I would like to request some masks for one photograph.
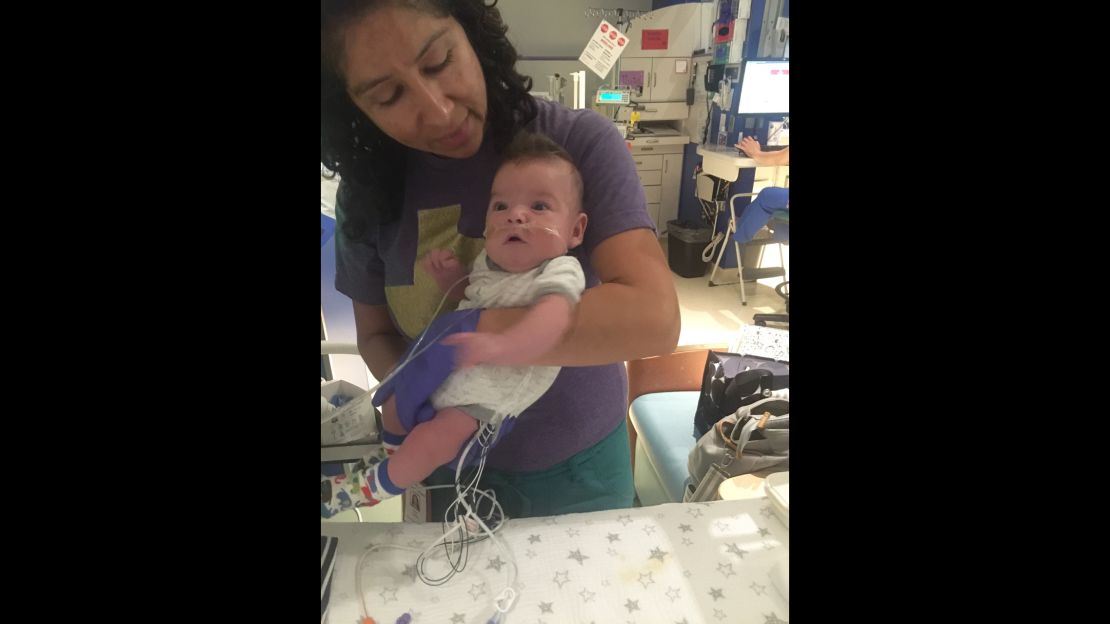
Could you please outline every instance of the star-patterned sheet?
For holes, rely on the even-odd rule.
[[[509,521],[499,534],[517,561],[519,597],[505,621],[512,624],[602,623],[609,624],[780,624],[788,621],[788,603],[772,585],[768,572],[775,563],[788,556],[789,534],[764,498],[666,505]],[[363,563],[363,590],[370,616],[379,624],[393,624],[407,612],[412,624],[484,624],[492,613],[492,601],[507,584],[507,557],[488,540],[471,546],[466,568],[442,586],[428,586],[416,578],[416,552],[391,548],[375,550]],[[322,523],[322,534],[340,537],[328,616],[329,624],[357,624],[362,614],[355,585],[355,565],[361,553],[372,545],[391,544],[422,550],[442,532],[439,524],[356,524]],[[430,573],[447,570],[441,556],[425,569]]]

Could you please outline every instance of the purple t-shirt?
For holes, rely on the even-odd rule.
[[[433,249],[451,249],[464,264],[470,265],[484,246],[483,232],[490,191],[499,162],[488,135],[478,152],[468,159],[448,159],[413,150],[408,150],[404,208],[400,218],[384,227],[372,222],[361,240],[351,242],[341,233],[336,236],[337,264],[336,289],[360,303],[388,306],[394,322],[402,333],[413,339],[430,321],[443,296],[430,276],[417,266],[417,261]],[[488,466],[511,471],[533,471],[548,468],[591,446],[613,431],[625,417],[627,408],[627,378],[623,363],[589,367],[563,367],[551,388],[518,417],[515,428],[489,452]],[[630,152],[610,120],[590,110],[572,110],[547,100],[537,100],[538,116],[526,128],[543,133],[564,147],[573,159],[584,181],[583,211],[589,216],[583,244],[570,252],[582,263],[588,289],[600,283],[589,260],[597,245],[613,235],[635,228],[654,228]],[[336,201],[340,232],[343,219],[342,199]],[[449,301],[443,309],[454,309]]]

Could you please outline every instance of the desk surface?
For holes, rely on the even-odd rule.
[[[701,144],[696,149],[696,153],[703,157],[703,170],[708,174],[732,182],[736,181],[739,175],[739,169],[748,168],[755,168],[759,166],[753,159],[742,155],[735,146],[722,146]]]
[[[705,156],[709,156],[716,159],[722,159],[733,164],[738,167],[743,168],[753,168],[757,166],[755,160],[743,155],[736,146],[723,146],[712,144],[699,144],[696,150],[698,154]]]
[[[788,556],[789,532],[774,515],[767,498],[678,504],[508,521],[500,534],[517,563],[519,598],[508,615],[508,622],[586,623],[590,622],[720,624],[727,622],[785,623],[789,618],[788,603],[773,586],[769,574],[773,565]],[[489,540],[471,546],[466,568],[442,586],[430,587],[415,577],[416,552],[387,548],[375,551],[363,564],[363,590],[370,616],[378,622],[391,623],[408,611],[413,624],[427,622],[484,623],[490,614],[492,600],[506,584],[508,567],[504,557]],[[339,538],[328,613],[330,624],[357,622],[361,616],[354,569],[360,554],[373,543],[422,549],[441,534],[440,524],[324,524],[321,533]],[[428,572],[436,572],[443,564],[442,556],[429,563]]]

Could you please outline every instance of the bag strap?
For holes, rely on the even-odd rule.
[[[753,414],[759,414],[767,411],[771,412],[772,416],[779,416],[789,413],[789,401],[785,399],[777,397],[768,397],[747,405],[743,406],[737,410],[736,415],[738,421],[746,416]]]
[[[757,429],[764,429],[771,416],[770,412],[765,412],[758,420],[754,417],[746,420],[742,426],[737,426],[738,422],[733,424],[731,435],[726,435],[724,431],[724,419],[716,423],[717,431],[726,446],[734,452],[724,456],[722,467],[727,467],[732,461],[741,459],[744,448],[750,439],[752,432]],[[739,435],[735,434],[739,428]]]

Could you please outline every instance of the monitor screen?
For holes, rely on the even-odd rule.
[[[737,113],[744,114],[789,113],[789,60],[761,61],[746,61],[743,75]]]
[[[630,94],[628,91],[604,89],[598,89],[596,96],[596,103],[601,104],[630,104]]]

